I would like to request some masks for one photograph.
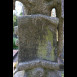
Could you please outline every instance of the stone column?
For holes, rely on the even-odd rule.
[[[60,4],[62,3],[58,0],[49,1],[47,0],[20,0],[25,6],[25,7],[27,11],[26,16],[25,15],[21,16],[18,17],[18,28],[19,44],[18,61],[17,71],[21,71],[24,70],[24,76],[22,77],[61,77],[61,73],[59,72],[63,66],[63,64],[59,64],[57,61],[58,57],[58,50],[56,33],[58,25],[60,24],[61,26],[60,22],[61,24],[63,20],[60,19],[60,17],[56,18],[58,17],[50,17],[51,10],[54,6],[57,10],[57,14],[59,11],[61,12],[60,8],[58,11],[59,5],[58,4],[62,5]],[[60,15],[58,14],[56,15],[58,16]],[[58,8],[55,7],[57,7],[58,5]]]
[[[64,29],[63,31],[64,27],[64,0],[58,0],[61,1],[57,4],[56,9],[56,13],[58,18],[59,18],[58,31],[58,51],[57,49],[58,55],[58,63],[62,63],[62,59],[61,61],[62,57],[61,54],[63,53],[64,47],[64,31],[63,33]]]

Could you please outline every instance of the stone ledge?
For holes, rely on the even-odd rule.
[[[39,19],[42,19],[50,21],[51,24],[55,25],[55,27],[57,27],[59,22],[59,19],[57,17],[53,17],[40,14],[34,14],[36,15],[32,15],[20,16],[17,17],[19,23],[25,23],[25,18],[27,20],[31,18],[33,19],[31,20],[35,20],[35,21]],[[24,18],[24,22],[23,20]]]
[[[64,66],[62,65],[64,64],[59,64],[55,62],[48,61],[42,60],[35,60],[26,62],[18,63],[17,70],[18,71],[31,69],[38,67],[42,67],[47,69],[56,70],[60,70],[60,65]]]

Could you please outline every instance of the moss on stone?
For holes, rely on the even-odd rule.
[[[38,57],[44,59],[54,61],[54,51],[55,47],[53,47],[53,34],[47,27],[47,35],[43,36],[44,40],[43,39],[41,44],[41,42],[39,42],[38,53]],[[49,47],[51,48],[51,50],[49,50],[48,45],[48,43],[52,43],[51,44]],[[47,56],[48,50],[50,54],[48,54]],[[50,46],[51,46],[52,47],[50,47]],[[49,56],[50,56],[50,57],[49,58]]]

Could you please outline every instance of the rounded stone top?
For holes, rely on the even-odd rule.
[[[57,2],[57,0],[20,0],[18,1],[22,2],[25,7],[27,14],[27,15],[36,14],[41,14],[50,16],[51,15],[51,11],[54,6],[56,6]]]

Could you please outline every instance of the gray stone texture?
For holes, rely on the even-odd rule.
[[[63,69],[63,65],[61,64],[56,63],[58,62],[53,62],[44,60],[40,60],[38,59],[36,60],[35,60],[24,62],[19,63],[17,67],[17,71],[25,70],[29,70],[33,68],[40,67],[47,69],[54,70],[59,70]]]
[[[19,71],[23,70],[25,71],[24,75],[21,76],[23,77],[61,77],[61,73],[59,72],[58,72],[61,67],[63,67],[62,63],[60,61],[62,60],[58,60],[56,59],[61,59],[61,55],[63,48],[63,33],[64,17],[64,0],[20,0],[18,1],[22,2],[25,8],[25,15],[27,15],[28,16],[24,16],[18,17],[18,27],[19,45],[18,62],[17,70]],[[56,10],[56,14],[57,18],[50,17],[51,13],[51,11],[54,7]],[[56,34],[57,28],[58,30],[58,44],[57,46],[57,41]],[[58,63],[55,62],[59,61],[58,62]]]
[[[24,75],[25,71],[21,71],[17,72],[14,76],[15,77],[24,77]]]
[[[35,68],[31,70],[25,71],[20,71],[15,74],[14,77],[61,77],[61,72],[52,70],[48,70],[38,67],[40,68]]]
[[[56,10],[56,15],[59,19],[58,30],[58,37],[59,35],[58,40],[58,57],[62,58],[61,57],[61,56],[63,49],[63,40],[64,42],[63,33],[63,29],[64,15],[64,0],[17,0],[15,1],[19,1],[24,5],[25,15],[30,15],[37,14],[41,14],[50,16],[51,15],[51,11],[54,7]]]
[[[51,14],[51,10],[55,5],[56,7],[57,0],[20,0],[18,1],[22,2],[25,8],[26,12],[25,14],[29,15],[34,14],[41,14],[50,16]]]
[[[61,77],[61,73],[60,76],[58,71],[55,71],[51,70],[53,71],[45,69],[38,67],[39,68],[35,68],[30,71],[28,71],[26,72],[26,76],[23,77]]]
[[[55,73],[55,71],[54,71],[54,73],[52,72],[52,70],[59,70],[60,68],[59,68],[59,65],[55,63],[52,63],[51,61],[56,61],[56,57],[57,55],[56,55],[57,53],[56,52],[57,52],[57,38],[56,38],[56,29],[57,29],[57,26],[59,22],[58,18],[53,18],[53,17],[45,16],[45,15],[37,14],[37,15],[27,15],[27,16],[20,16],[20,17],[18,17],[18,25],[19,25],[18,30],[19,31],[19,58],[18,58],[18,62],[20,63],[18,64],[18,71],[20,71],[20,70],[25,70],[26,72],[25,73],[27,75],[27,77],[52,77],[52,76],[55,76],[55,77],[61,77],[59,75]],[[35,68],[35,69],[37,69],[37,72],[35,71],[35,73],[33,74],[33,69]],[[44,71],[43,70],[42,71],[38,67],[40,67],[42,69],[44,68]],[[44,74],[45,72],[44,71],[46,71],[47,75],[46,74]],[[51,71],[51,73],[53,73],[53,74],[48,73]],[[40,75],[40,73],[43,75]],[[48,60],[48,62],[46,60]],[[39,69],[40,71],[38,71]],[[48,72],[48,70],[50,71]],[[57,73],[58,71],[56,71]],[[39,74],[38,72],[40,72]],[[43,60],[45,60],[43,61]],[[53,52],[53,53],[52,52]],[[48,56],[47,55],[48,55]],[[49,55],[50,55],[50,56]],[[34,61],[33,60],[34,60]],[[33,62],[32,62],[33,61]],[[56,65],[55,65],[56,64]],[[50,70],[49,69],[50,69]],[[29,70],[29,71],[28,71]],[[46,70],[47,70],[47,71]],[[44,74],[44,75],[43,74]],[[37,75],[37,76],[36,76]]]
[[[59,58],[58,62],[59,64],[63,62],[64,61],[60,60],[64,58],[63,52],[64,53],[63,49],[64,51],[64,0],[61,0],[61,4],[59,6],[58,4],[57,12],[57,16],[59,19],[58,32],[58,52],[57,50],[58,54],[58,60]],[[58,8],[59,8],[59,9],[58,10]]]
[[[19,62],[22,62],[32,60],[40,58],[38,59],[44,59],[48,60],[55,61],[56,57],[56,54],[54,53],[58,52],[55,50],[57,50],[57,46],[56,48],[57,44],[56,33],[57,25],[59,21],[58,18],[55,18],[43,15],[27,15],[29,16],[24,16],[18,17],[18,22],[19,28],[18,26],[19,36]]]

